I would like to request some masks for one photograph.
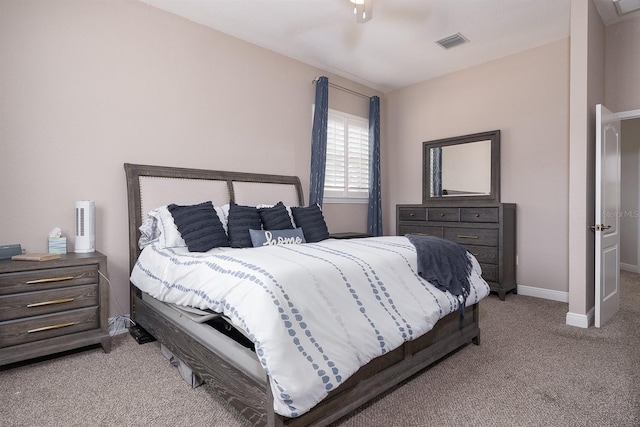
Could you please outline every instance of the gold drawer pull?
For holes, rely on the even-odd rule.
[[[472,235],[457,235],[458,238],[467,239],[478,239],[479,237],[480,236]]]
[[[32,333],[50,330],[62,328],[72,326],[76,324],[76,322],[67,322],[65,323],[64,323],[53,325],[43,327],[30,330],[26,331],[29,333]]]
[[[65,303],[74,301],[74,298],[65,298],[63,299],[62,299],[47,301],[37,303],[29,304],[26,307],[30,308],[35,307]]]
[[[44,283],[71,280],[75,278],[72,276],[63,276],[61,277],[57,277],[41,279],[33,280],[25,282],[28,284],[37,284]]]

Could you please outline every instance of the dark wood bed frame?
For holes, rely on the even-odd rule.
[[[335,421],[461,347],[471,342],[479,345],[480,337],[478,304],[466,308],[463,323],[457,311],[439,320],[431,331],[383,356],[374,359],[358,371],[310,411],[296,418],[286,418],[274,412],[272,395],[266,375],[260,380],[238,368],[227,359],[222,352],[212,351],[187,330],[142,300],[140,291],[131,284],[131,318],[183,361],[247,419],[254,425],[279,426],[323,426]],[[129,217],[130,269],[132,269],[140,252],[138,245],[141,209],[140,176],[227,181],[230,198],[234,200],[233,182],[246,182],[288,184],[295,185],[301,206],[303,202],[301,186],[297,177],[152,166],[124,164],[127,181]]]

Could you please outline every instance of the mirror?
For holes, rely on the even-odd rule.
[[[423,142],[423,203],[434,201],[474,202],[475,201],[500,203],[500,169],[500,130],[493,131],[431,141]]]

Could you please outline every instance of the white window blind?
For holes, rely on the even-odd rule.
[[[328,113],[327,152],[324,195],[326,201],[331,202],[333,198],[342,201],[346,199],[360,199],[364,201],[368,198],[369,172],[369,128],[368,119],[351,115],[330,109]]]

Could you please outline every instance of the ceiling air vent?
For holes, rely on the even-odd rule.
[[[614,4],[618,15],[622,16],[628,13],[636,11],[640,9],[640,0],[614,0]]]
[[[435,42],[445,49],[449,49],[451,48],[468,42],[469,40],[459,33],[449,36]]]

